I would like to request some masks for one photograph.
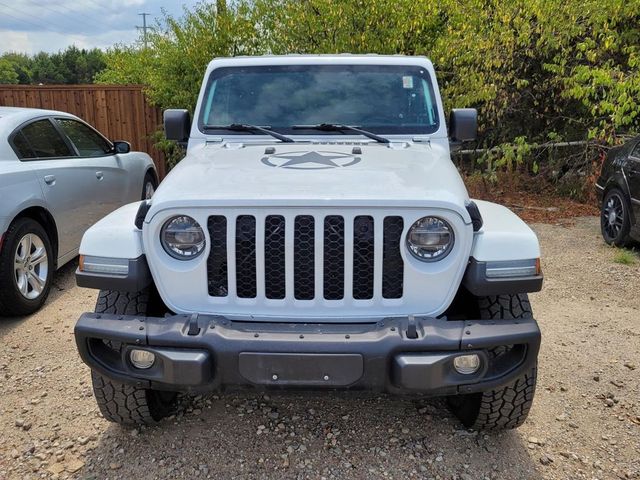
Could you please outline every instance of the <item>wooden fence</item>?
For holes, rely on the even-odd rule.
[[[146,100],[143,93],[143,86],[139,85],[116,86],[110,85],[0,85],[0,106],[28,107],[63,111],[76,115],[92,125],[111,140],[125,140],[131,143],[132,149],[147,152],[154,160],[161,179],[165,173],[164,156],[155,148],[152,136],[162,123],[162,115],[159,109],[150,105]]]

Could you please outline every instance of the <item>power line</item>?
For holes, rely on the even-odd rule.
[[[25,24],[33,26],[47,30],[48,27],[43,24],[37,23],[35,23],[31,20],[27,20],[5,12],[3,15],[5,15],[21,22]],[[3,6],[14,11],[15,13],[22,14],[20,11],[15,9],[4,3],[0,3]]]
[[[137,15],[142,16],[143,20],[143,26],[136,26],[136,28],[143,31],[143,37],[145,49],[147,48],[148,44],[148,40],[147,31],[150,27],[147,26],[146,17],[152,15],[149,13],[140,13]]]
[[[5,12],[5,15],[29,25],[35,26],[42,30],[50,32],[56,32],[56,30],[51,28],[51,25],[42,23],[38,20],[33,19],[31,15],[7,4],[0,1],[0,5],[1,5],[11,10],[15,13],[22,16],[28,17],[29,19],[20,18]],[[67,26],[71,25],[70,20],[75,27],[76,23],[67,13],[57,10],[46,5],[40,5],[39,8],[43,8],[61,17]],[[65,7],[58,6],[64,8],[73,14],[80,15],[93,22],[92,19],[78,12],[74,12],[74,11]],[[87,24],[87,20],[83,20],[76,22],[80,23]],[[56,19],[56,23],[60,23],[60,19]],[[93,23],[93,27],[97,27],[97,23]]]
[[[87,15],[79,10],[75,10],[64,5],[55,5],[60,8],[61,8],[74,15],[81,17],[86,20],[80,20],[86,24],[87,19],[95,29],[96,26],[99,30],[105,26],[100,23],[97,19],[92,16]],[[68,15],[61,11],[57,11],[51,8],[48,8],[49,10],[65,16]]]
[[[92,4],[99,9],[103,9],[104,7],[104,5],[102,5],[98,2],[94,0],[85,0]]]

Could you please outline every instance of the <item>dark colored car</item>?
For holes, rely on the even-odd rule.
[[[597,191],[601,206],[601,229],[604,240],[610,245],[625,246],[634,241],[640,241],[640,188],[640,135],[620,147],[612,149],[608,154],[603,165],[601,173],[596,183]]]

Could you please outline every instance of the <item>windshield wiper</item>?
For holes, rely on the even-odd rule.
[[[356,132],[364,136],[374,140],[380,143],[390,143],[389,139],[379,136],[373,133],[359,128],[355,126],[351,126],[347,125],[326,123],[320,123],[322,124],[308,125],[296,125],[292,126],[292,129],[308,129],[324,131],[351,131]]]
[[[249,132],[254,131],[266,134],[271,136],[286,143],[291,143],[295,141],[288,137],[271,130],[269,126],[260,126],[244,124],[230,124],[228,125],[205,125],[203,128],[206,130],[220,130],[243,131],[247,131]]]

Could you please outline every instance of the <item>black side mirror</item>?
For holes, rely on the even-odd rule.
[[[124,141],[114,141],[113,144],[114,152],[117,154],[125,154],[130,152],[131,150],[131,146],[128,142]]]
[[[180,143],[186,143],[189,139],[191,124],[190,115],[188,110],[178,109],[169,109],[164,111],[164,121],[165,135],[168,140],[173,140]]]
[[[477,139],[477,110],[472,108],[465,108],[463,109],[452,109],[450,116],[449,131],[450,141],[457,142],[471,141]]]

